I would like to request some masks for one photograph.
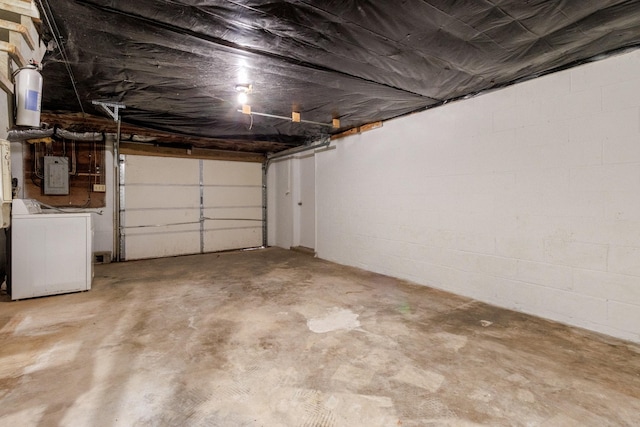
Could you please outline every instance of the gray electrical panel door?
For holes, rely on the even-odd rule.
[[[44,195],[69,195],[69,172],[68,157],[44,156]]]

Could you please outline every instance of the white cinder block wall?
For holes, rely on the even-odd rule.
[[[413,281],[491,303],[634,341],[640,343],[640,50],[522,83],[491,93],[385,123],[383,128],[336,141],[336,149],[316,154],[317,254],[321,258]]]

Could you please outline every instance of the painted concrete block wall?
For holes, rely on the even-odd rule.
[[[413,281],[519,311],[526,312],[640,343],[640,51],[636,51],[554,74],[463,101],[384,123],[384,128],[336,141],[336,149],[316,154],[317,252],[321,258]]]

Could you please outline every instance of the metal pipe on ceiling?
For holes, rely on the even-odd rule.
[[[55,130],[55,135],[65,139],[76,141],[80,141],[95,142],[104,140],[104,134],[97,132],[72,132],[59,128]]]
[[[7,139],[11,142],[18,142],[25,141],[31,139],[37,139],[41,138],[50,137],[54,135],[54,128],[48,129],[34,129],[20,130],[12,129],[8,131]]]
[[[328,137],[323,138],[323,142],[316,144],[312,145],[308,145],[297,147],[292,148],[272,155],[267,157],[267,163],[270,163],[271,161],[306,151],[318,149],[323,148],[327,148],[330,144],[332,140]]]
[[[95,141],[102,141],[104,137],[103,133],[95,132],[73,132],[58,128],[58,129],[51,128],[47,129],[35,129],[19,130],[13,129],[8,132],[7,139],[12,142],[19,142],[34,139],[56,136],[69,140],[90,142]]]

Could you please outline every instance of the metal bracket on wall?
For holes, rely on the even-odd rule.
[[[125,104],[117,102],[108,101],[92,100],[92,104],[97,106],[101,108],[105,112],[115,121],[119,121],[119,110],[126,108]]]

